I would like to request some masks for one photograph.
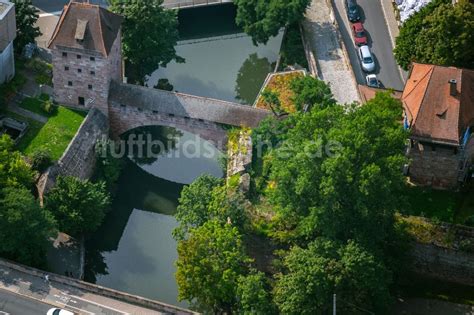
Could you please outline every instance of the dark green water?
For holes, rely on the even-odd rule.
[[[148,127],[135,130],[135,134],[151,133],[154,140],[159,139],[165,143],[169,143],[156,159],[135,158],[127,159],[119,180],[118,187],[111,211],[100,228],[86,243],[86,267],[85,280],[115,289],[176,305],[187,306],[185,302],[177,303],[177,287],[174,276],[175,270],[174,263],[177,257],[176,243],[170,234],[177,223],[173,215],[176,209],[179,196],[184,184],[190,183],[201,174],[206,173],[219,177],[223,176],[218,160],[221,153],[214,149],[215,157],[186,157],[186,152],[189,153],[189,144],[196,143],[193,152],[204,146],[204,142],[192,134],[162,127]],[[168,138],[174,139],[168,142]]]
[[[277,60],[282,40],[282,33],[272,39],[265,45],[254,46],[251,39],[235,25],[235,7],[231,4],[184,10],[179,12],[180,32],[181,40],[176,48],[178,55],[186,59],[185,63],[171,63],[165,68],[161,68],[154,72],[147,82],[148,86],[154,86],[160,78],[168,79],[176,91],[196,95],[249,104],[253,103],[268,73],[273,71]]]

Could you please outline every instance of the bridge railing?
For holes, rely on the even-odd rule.
[[[200,6],[214,5],[227,3],[231,3],[234,1],[232,0],[169,0],[165,0],[163,4],[163,8],[164,7],[167,9],[173,9],[190,8]]]

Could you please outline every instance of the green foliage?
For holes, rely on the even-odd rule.
[[[54,220],[51,214],[47,211],[41,208],[30,192],[25,187],[9,187],[3,189],[0,194],[0,240],[0,254],[5,257],[12,259],[21,263],[40,267],[45,265],[45,255],[49,237],[54,236]]]
[[[7,187],[21,187],[32,188],[34,183],[35,173],[25,161],[19,152],[14,150],[14,144],[12,140],[8,135],[5,134],[0,137],[0,189]]]
[[[302,111],[307,104],[309,108],[316,107],[322,109],[337,104],[333,97],[331,90],[328,84],[321,80],[308,76],[304,77],[298,77],[294,78],[291,82],[291,88],[294,93],[293,101],[297,110]]]
[[[95,231],[101,224],[110,203],[110,198],[103,182],[95,183],[87,181],[83,181],[74,177],[58,177],[56,185],[45,198],[45,208],[52,212],[58,223],[60,230],[75,236]]]
[[[42,34],[39,27],[35,25],[39,17],[39,11],[33,5],[31,0],[11,0],[15,4],[16,20],[17,34],[16,38],[14,42],[16,52],[21,55],[22,51],[26,44],[35,42],[36,37],[41,36]]]
[[[271,36],[276,36],[281,28],[300,21],[303,17],[305,11],[310,2],[309,0],[288,0],[284,1],[280,0],[234,0],[234,3],[237,7],[237,12],[236,23],[248,34],[252,37],[254,43],[266,43]]]
[[[261,315],[270,314],[276,314],[276,308],[272,302],[269,285],[265,276],[262,272],[258,272],[254,270],[251,273],[245,276],[239,276],[237,284],[237,293],[239,314],[248,315],[257,314]]]
[[[193,301],[197,308],[201,310],[209,310],[213,313],[220,313],[225,312],[229,314],[237,307],[236,292],[236,285],[240,276],[244,274],[250,261],[246,255],[238,229],[229,224],[211,220],[192,230],[188,239],[180,241],[178,245],[178,256],[176,277],[178,285],[179,299]]]
[[[350,107],[334,106],[321,110],[315,109],[306,114],[297,114],[294,127],[288,132],[287,139],[275,150],[271,151],[269,184],[267,190],[267,195],[278,214],[285,237],[289,236],[304,240],[320,235],[341,240],[355,239],[364,244],[379,244],[383,242],[393,223],[393,214],[401,202],[401,192],[404,186],[404,178],[400,171],[406,160],[403,154],[406,136],[399,123],[402,109],[400,102],[390,97],[389,93],[379,93],[375,98],[362,107],[354,106]]]
[[[281,56],[280,70],[282,70],[289,66],[299,65],[304,68],[308,69],[308,61],[307,61],[304,48],[300,31],[299,23],[294,23],[287,27],[285,36],[283,40],[280,54]]]
[[[39,149],[33,153],[31,157],[31,165],[32,169],[41,173],[45,171],[48,167],[52,165],[53,163],[50,150],[45,149]]]
[[[242,227],[245,221],[244,198],[240,192],[232,190],[227,190],[223,180],[209,175],[203,175],[198,178],[190,185],[183,188],[175,216],[180,225],[173,231],[173,235],[176,239],[181,240],[186,238],[192,228],[196,228],[211,220],[216,220],[219,222],[224,223],[230,220],[233,226]]]
[[[162,5],[163,0],[110,0],[110,9],[114,12],[124,17],[124,21],[122,25],[123,33],[123,51],[127,64],[127,75],[136,82],[142,84],[145,82],[145,76],[150,74],[159,67],[166,66],[170,61],[175,60],[182,63],[182,58],[176,55],[175,46],[179,38],[177,14],[175,10],[165,10]]]
[[[281,103],[279,97],[279,93],[275,91],[273,91],[269,89],[264,89],[266,90],[262,91],[261,95],[264,101],[271,109],[271,110],[275,116],[280,116],[283,112],[281,105]]]
[[[474,68],[474,28],[474,4],[466,0],[462,0],[458,3],[454,5],[449,0],[435,0],[407,20],[401,27],[400,34],[396,39],[395,56],[399,65],[407,71],[412,61],[448,66],[453,66],[470,68]]]
[[[293,247],[283,261],[285,273],[277,275],[277,281],[274,293],[276,303],[282,314],[326,314],[330,312],[332,304],[332,294],[337,294],[338,304],[338,312],[345,314],[355,314],[360,313],[361,309],[374,311],[381,314],[386,313],[391,298],[388,289],[390,282],[390,274],[379,260],[355,242],[351,241],[344,245],[325,239],[317,239],[309,244],[307,249]]]
[[[99,180],[105,182],[107,187],[108,191],[113,193],[115,191],[116,185],[122,171],[124,164],[124,160],[113,156],[111,150],[111,140],[108,140],[104,142],[98,142],[96,146],[97,163],[96,168],[96,175]]]
[[[157,83],[154,87],[156,89],[158,89],[168,91],[173,91],[174,87],[169,81],[169,80],[165,78],[160,78]]]

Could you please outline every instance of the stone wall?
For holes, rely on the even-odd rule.
[[[458,184],[458,173],[460,158],[459,151],[456,155],[454,147],[446,147],[436,146],[434,150],[431,146],[422,144],[418,142],[415,142],[412,148],[410,148],[408,156],[411,161],[409,172],[409,174],[411,181],[417,184],[431,186],[441,188],[455,188]]]
[[[474,283],[474,253],[458,250],[440,247],[433,244],[429,244],[415,243],[411,251],[411,256],[413,260],[412,268],[416,273],[443,281],[453,282],[472,286]]]
[[[13,42],[12,42],[2,51],[0,51],[0,84],[7,82],[12,79],[15,75],[15,68],[14,55]]]
[[[87,51],[57,46],[51,50],[52,54],[53,74],[54,96],[55,101],[61,104],[83,108],[97,107],[107,114],[109,89],[111,80],[122,81],[121,46],[121,33],[119,32],[110,52],[108,56],[103,56],[99,53],[91,51]],[[84,98],[85,104],[80,106],[79,102],[79,97]],[[68,54],[63,57],[63,53]],[[68,85],[71,81],[72,86]]]
[[[209,121],[194,119],[188,117],[176,116],[155,111],[125,105],[121,105],[111,101],[109,107],[110,134],[113,139],[118,139],[119,136],[128,131],[138,127],[149,126],[160,126],[171,127],[192,133],[210,142],[221,151],[225,150],[227,141],[227,133],[223,126]]]
[[[108,120],[106,115],[99,110],[94,108],[88,114],[82,123],[76,134],[68,146],[60,160],[45,173],[41,177],[38,184],[38,189],[41,196],[53,187],[58,176],[73,176],[82,179],[88,179],[93,173],[96,160],[95,151],[95,145],[97,141],[108,136]]]
[[[232,138],[230,136],[227,154],[228,155],[227,172],[227,180],[230,180],[232,176],[239,175],[239,188],[246,194],[250,188],[250,176],[249,172],[252,162],[252,146],[251,129],[240,129]]]

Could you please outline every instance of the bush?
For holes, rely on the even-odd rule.
[[[49,99],[46,100],[43,100],[41,103],[41,108],[45,113],[50,114],[54,111],[53,102]]]
[[[41,173],[45,171],[47,168],[53,164],[51,153],[49,150],[42,148],[43,149],[39,149],[32,154],[31,159],[31,163],[32,169],[33,169]]]

